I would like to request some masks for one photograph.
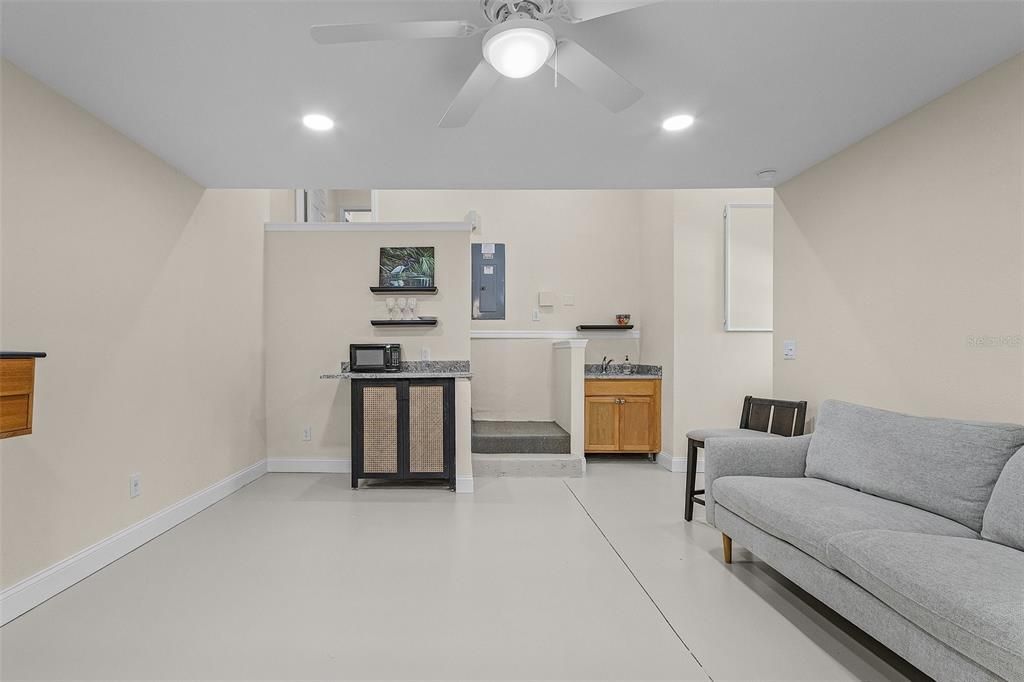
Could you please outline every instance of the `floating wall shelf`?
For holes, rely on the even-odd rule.
[[[370,291],[375,294],[387,294],[391,295],[398,294],[421,294],[432,295],[437,293],[437,287],[378,287],[371,286]]]
[[[436,319],[417,319],[415,320],[371,320],[370,323],[374,326],[436,326],[439,321]]]
[[[631,330],[635,327],[632,325],[623,325],[613,324],[611,325],[579,325],[576,327],[577,331],[620,331]]]

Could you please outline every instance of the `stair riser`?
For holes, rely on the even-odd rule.
[[[494,437],[477,435],[472,438],[472,449],[474,453],[493,454],[539,453],[550,454],[567,454],[571,451],[569,438],[522,437]]]
[[[579,458],[529,460],[531,459],[505,459],[489,457],[479,457],[473,456],[473,470],[474,476],[487,477],[551,477],[574,478],[583,476],[583,461]]]

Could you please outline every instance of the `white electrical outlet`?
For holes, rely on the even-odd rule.
[[[421,348],[421,361],[430,361],[431,357],[430,347],[425,346]]]
[[[533,312],[532,319],[534,322],[540,321],[540,312],[539,308],[535,308]]]
[[[305,426],[303,430],[302,436],[302,440],[308,442],[312,440],[312,430],[311,426]]]
[[[785,340],[783,343],[783,356],[784,360],[792,360],[796,359],[796,340]]]
[[[130,498],[137,498],[141,493],[141,474],[138,473],[130,475],[129,488],[129,494]]]

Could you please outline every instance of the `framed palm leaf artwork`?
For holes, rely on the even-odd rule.
[[[407,287],[434,287],[435,267],[434,247],[381,247],[380,252],[379,277],[379,286],[397,289]]]

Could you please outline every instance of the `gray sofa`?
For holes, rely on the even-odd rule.
[[[710,438],[706,443],[706,513],[708,523],[721,530],[727,563],[734,540],[922,671],[939,680],[1024,680],[1024,426],[915,417],[836,401],[823,402],[812,435],[773,439]]]

